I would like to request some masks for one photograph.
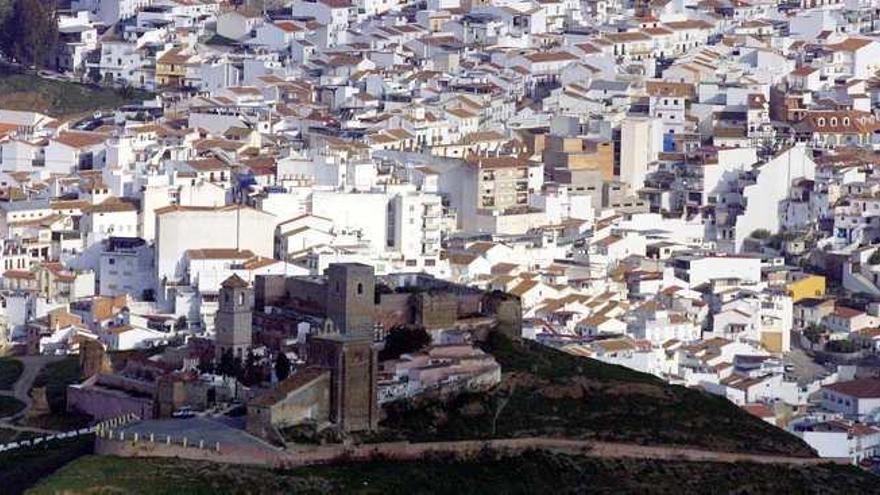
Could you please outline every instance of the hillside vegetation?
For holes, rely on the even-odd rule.
[[[825,465],[795,468],[775,465],[694,463],[670,461],[594,459],[532,451],[513,457],[497,457],[489,453],[464,461],[437,458],[419,462],[390,462],[381,458],[365,463],[314,467],[285,471],[174,459],[142,458],[130,459],[88,456],[73,462],[45,480],[28,493],[34,494],[83,493],[168,494],[268,493],[326,494],[476,494],[499,493],[507,494],[586,493],[611,494],[730,493],[843,494],[871,493],[877,486],[877,478],[852,467]]]
[[[814,456],[813,450],[798,438],[746,413],[722,397],[666,383],[650,375],[572,355],[529,341],[514,341],[495,332],[484,345],[484,350],[493,354],[504,370],[501,384],[489,394],[464,394],[450,401],[424,400],[413,403],[396,403],[386,408],[387,415],[377,440],[406,439],[416,441],[549,436],[655,445],[687,445],[715,450],[800,456]]]
[[[153,96],[149,93],[133,89],[119,90],[110,88],[42,78],[32,73],[26,73],[7,66],[0,66],[0,109],[35,111],[63,119],[79,117],[90,114],[98,110],[110,110],[128,104],[139,103]]]
[[[7,494],[16,494],[21,493],[58,469],[74,460],[94,451],[94,436],[82,436],[77,438],[51,441],[32,447],[22,448],[0,453],[0,493]]]

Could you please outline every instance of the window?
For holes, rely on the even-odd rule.
[[[362,283],[358,283],[357,286],[357,293],[358,295],[362,295],[363,293],[363,285]]]
[[[836,117],[832,117],[830,120],[830,126],[835,127],[837,126],[838,122]]]
[[[816,122],[818,127],[824,127],[825,125],[825,119],[823,118],[818,118]]]
[[[245,303],[245,294],[246,293],[242,292],[240,293],[239,294],[239,300],[238,304],[240,305],[244,305]]]

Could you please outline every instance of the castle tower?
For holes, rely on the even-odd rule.
[[[314,368],[330,371],[330,403],[329,420],[341,427],[343,431],[371,431],[376,429],[378,424],[378,394],[377,387],[378,365],[378,353],[370,337],[338,334],[309,336],[308,365]]]
[[[327,296],[326,309],[327,317],[331,319],[340,333],[347,335],[354,335],[372,338],[374,332],[375,318],[375,276],[373,266],[357,263],[338,263],[329,265],[327,272]]]
[[[227,349],[232,350],[233,356],[243,358],[252,344],[252,315],[254,300],[253,291],[246,282],[237,275],[232,275],[223,282],[219,294],[219,307],[215,320],[215,347],[218,360]]]

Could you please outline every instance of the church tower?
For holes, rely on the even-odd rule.
[[[218,360],[227,349],[232,350],[233,356],[243,358],[252,345],[252,315],[254,300],[253,291],[246,282],[237,275],[232,275],[222,283],[219,293],[219,307],[215,320],[215,342],[216,356]]]

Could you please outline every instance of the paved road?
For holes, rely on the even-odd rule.
[[[259,438],[246,433],[242,428],[237,428],[217,419],[197,417],[182,419],[145,420],[128,424],[118,429],[127,435],[138,433],[141,438],[149,438],[150,433],[154,435],[154,442],[164,442],[169,435],[175,443],[185,437],[192,443],[196,443],[200,440],[204,441],[206,445],[213,445],[217,442],[238,448],[275,453],[281,450],[269,444]]]
[[[24,403],[25,407],[17,414],[0,419],[0,423],[9,423],[24,416],[31,407],[33,402],[29,394],[29,392],[36,378],[44,366],[49,363],[61,360],[63,356],[23,356],[16,359],[23,363],[23,370],[21,375],[15,384],[12,391],[0,391],[0,395],[12,396]],[[3,424],[4,427],[9,427],[9,424]]]

